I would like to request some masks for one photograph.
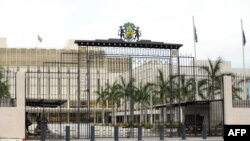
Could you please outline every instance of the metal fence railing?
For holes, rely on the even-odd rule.
[[[238,108],[249,108],[250,106],[250,78],[245,75],[236,75],[232,77],[232,102],[233,107]]]
[[[213,136],[221,136],[223,119],[222,109],[221,82],[217,80],[213,82],[205,70],[205,66],[199,66],[194,64],[194,58],[187,56],[171,56],[169,50],[155,49],[138,49],[134,50],[127,48],[107,48],[93,47],[89,48],[82,48],[77,52],[65,52],[60,55],[60,60],[43,62],[43,66],[37,71],[30,71],[26,72],[26,110],[33,124],[29,127],[31,134],[26,138],[36,139],[37,129],[39,124],[36,119],[40,112],[47,120],[48,133],[46,138],[65,138],[64,128],[69,125],[71,138],[90,138],[90,127],[95,124],[96,137],[113,137],[114,126],[118,126],[119,133],[119,137],[125,138],[133,135],[137,135],[137,127],[142,126],[142,137],[160,137],[159,130],[160,125],[164,128],[164,136],[180,136],[180,128],[183,124],[186,126],[187,136],[201,136],[203,124],[207,126],[207,134]],[[215,82],[217,87],[211,87]]]
[[[0,85],[1,89],[0,96],[0,107],[15,107],[16,105],[16,72],[12,71],[11,71],[8,69],[0,72],[1,74]]]
[[[185,125],[187,136],[201,136],[203,123],[207,126],[207,134],[213,136],[222,136],[222,130],[223,119],[222,108],[222,83],[219,77],[213,80],[207,71],[209,67],[205,64],[199,64],[194,61],[194,57],[179,55],[173,55],[171,49],[153,48],[144,48],[114,47],[101,47],[96,46],[88,47],[85,46],[73,51],[61,51],[55,55],[52,53],[47,55],[49,59],[46,59],[41,53],[39,56],[40,63],[31,63],[25,77],[26,106],[26,110],[32,124],[29,128],[31,134],[26,137],[30,139],[36,139],[39,132],[38,128],[40,123],[37,120],[38,114],[47,119],[48,132],[47,137],[52,139],[65,137],[65,127],[70,125],[70,132],[71,138],[90,138],[90,127],[95,124],[96,137],[113,137],[113,127],[118,126],[119,132],[119,136],[125,138],[132,134],[137,135],[137,127],[142,126],[142,136],[146,137],[159,136],[159,126],[164,127],[164,136],[180,136],[180,126]],[[10,71],[5,76],[4,81],[8,80],[8,84],[10,87],[10,99],[2,98],[1,103],[15,103],[16,98],[14,73]],[[248,103],[247,96],[241,92],[237,95],[242,98],[234,101],[235,107],[240,106],[247,107]],[[236,86],[243,86],[242,83]]]

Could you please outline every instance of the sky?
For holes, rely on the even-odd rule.
[[[244,47],[245,63],[245,68],[250,68],[250,0],[0,0],[0,37],[7,38],[7,43],[8,47],[27,47],[27,48],[39,46],[41,48],[53,47],[54,48],[63,48],[69,39],[89,40],[100,39],[119,38],[118,33],[119,26],[127,22],[131,22],[140,27],[142,35],[141,39],[171,43],[183,44],[179,52],[184,55],[194,55],[194,37],[192,16],[194,16],[194,24],[197,31],[198,41],[196,45],[197,60],[217,59],[219,57],[226,61],[231,61],[232,67],[243,68],[243,52],[242,39],[241,18],[243,22],[243,28],[246,39],[246,43]],[[38,34],[43,40],[40,44],[37,38]]]

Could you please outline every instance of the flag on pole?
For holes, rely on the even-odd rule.
[[[38,35],[38,41],[41,42],[42,42],[42,38]]]
[[[242,31],[242,36],[243,42],[243,46],[245,46],[246,42],[244,31],[243,29]]]
[[[194,27],[194,39],[197,44],[198,41],[197,33],[195,25],[193,25]]]
[[[194,55],[196,61],[196,43],[198,42],[198,38],[196,29],[194,20],[194,16],[192,16],[193,26],[193,33],[194,47]]]

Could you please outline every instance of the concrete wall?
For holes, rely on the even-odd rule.
[[[233,108],[232,103],[232,84],[231,77],[229,76],[224,76],[224,115],[225,125],[249,125],[250,123],[250,108]]]
[[[21,139],[25,138],[25,88],[25,75],[23,72],[19,72],[18,71],[16,80],[17,79],[16,83],[17,89],[17,106],[15,107],[0,107],[0,139],[6,138],[10,138]]]
[[[7,47],[7,39],[5,38],[0,38],[0,48],[4,48]]]

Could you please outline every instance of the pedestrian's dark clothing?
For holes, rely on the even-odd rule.
[[[29,133],[30,133],[29,130],[29,126],[33,124],[32,123],[29,119],[28,117],[28,113],[26,113],[25,117],[26,121],[25,122],[26,132]]]

